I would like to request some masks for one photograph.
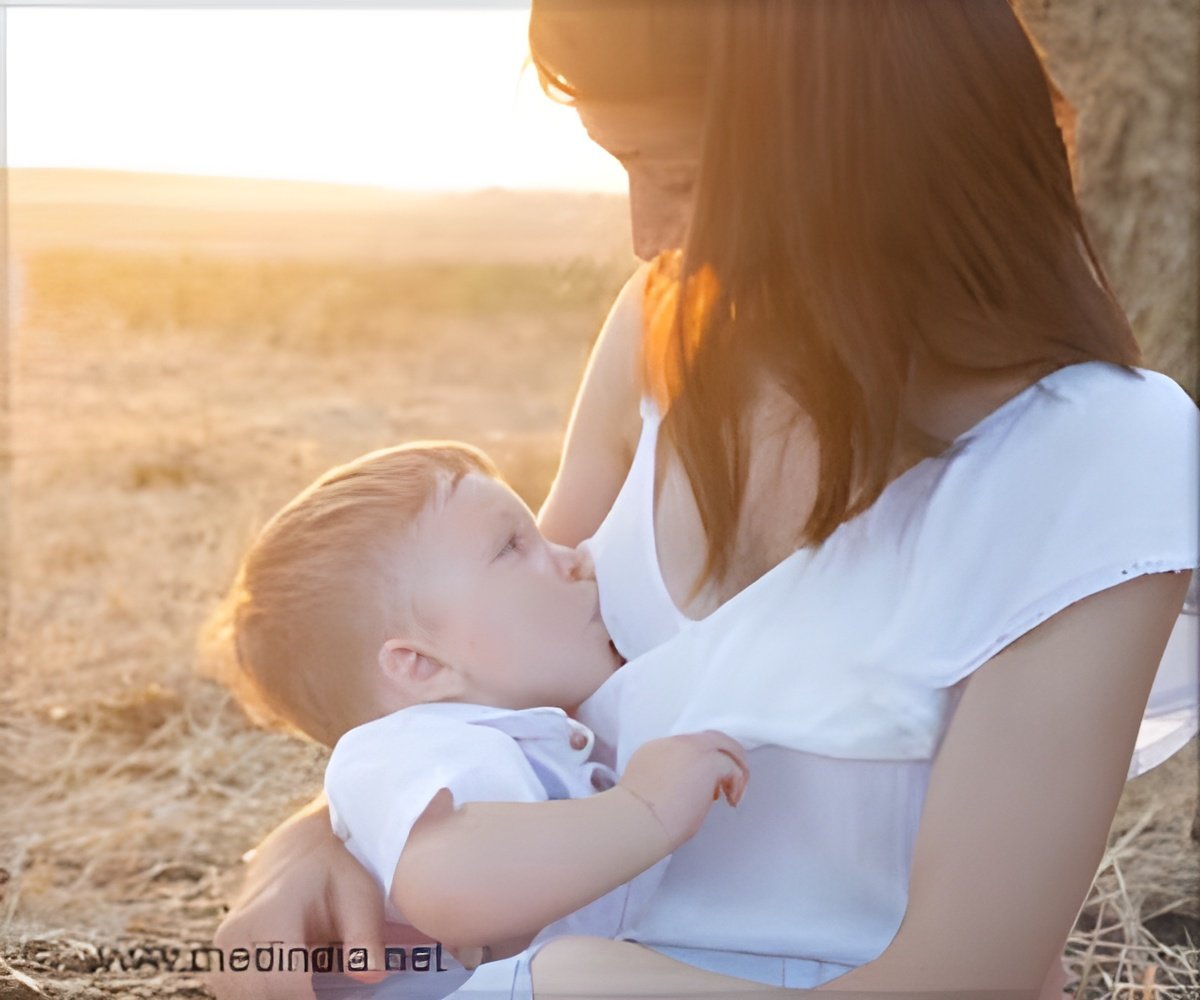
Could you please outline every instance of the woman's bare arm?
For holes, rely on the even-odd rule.
[[[632,276],[620,292],[601,329],[574,404],[556,477],[537,518],[542,535],[559,544],[575,545],[592,535],[607,513],[627,473],[640,428],[639,405],[640,393],[637,365],[641,340],[642,318],[641,301],[647,268],[642,267]]]
[[[914,852],[908,911],[894,941],[880,958],[856,971],[863,986],[895,981],[966,988],[1004,985],[1034,994],[1076,918],[1101,860],[1156,670],[1187,591],[1188,574],[1163,573],[1136,578],[1071,605],[1013,643],[971,676],[934,764]]]
[[[1077,915],[1101,859],[1157,665],[1186,594],[1188,574],[1161,573],[1138,578],[1090,596],[1066,608],[1014,642],[970,676],[934,764],[914,851],[907,912],[894,939],[879,957],[815,990],[791,992],[840,998],[886,990],[944,1000],[949,991],[977,990],[972,996],[1034,1000]],[[718,988],[724,979],[624,943],[572,938],[547,944],[532,963],[538,1000],[602,985],[584,973],[609,965],[620,947],[661,995],[693,995]]]

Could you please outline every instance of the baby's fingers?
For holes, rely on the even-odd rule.
[[[737,767],[729,773],[721,780],[720,787],[728,803],[732,806],[737,806],[743,795],[748,779],[748,772],[741,767]]]
[[[745,751],[739,742],[721,731],[715,730],[706,730],[695,734],[696,738],[700,740],[707,749],[715,750],[727,755],[743,769],[749,771],[745,759]]]
[[[723,751],[719,751],[712,758],[715,768],[714,772],[713,801],[716,801],[722,792],[730,805],[736,805],[741,796],[748,778],[748,769],[742,761]]]

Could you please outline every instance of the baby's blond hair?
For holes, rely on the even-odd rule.
[[[378,650],[393,629],[409,625],[401,599],[403,572],[398,557],[415,521],[433,498],[444,493],[470,472],[499,476],[490,458],[471,446],[449,441],[424,441],[376,451],[328,471],[288,503],[265,524],[241,561],[234,583],[206,628],[209,644],[221,650],[216,672],[255,722],[296,732],[331,747],[344,732],[385,713],[376,702],[374,682]]]

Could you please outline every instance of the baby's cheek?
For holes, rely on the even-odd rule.
[[[545,633],[536,622],[528,617],[521,617],[513,615],[492,622],[491,627],[480,641],[486,643],[494,656],[514,669],[526,670],[525,661],[530,660],[530,654],[536,652],[545,639]]]

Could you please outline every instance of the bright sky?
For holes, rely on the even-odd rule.
[[[588,140],[573,112],[544,98],[532,67],[522,73],[529,10],[515,2],[509,10],[394,10],[7,9],[7,165],[99,168],[330,181],[435,190],[500,187],[624,190],[624,174],[615,161]]]

